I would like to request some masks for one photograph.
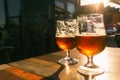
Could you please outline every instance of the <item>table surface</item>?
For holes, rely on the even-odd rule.
[[[0,80],[88,80],[87,77],[88,76],[84,76],[78,73],[77,70],[78,66],[85,64],[87,60],[85,56],[79,53],[75,47],[72,51],[71,49],[71,56],[76,58],[79,59],[79,63],[75,65],[69,65],[64,66],[57,63],[58,60],[62,58],[66,55],[64,51],[60,51],[47,54],[34,57],[18,61],[6,64],[4,64],[0,65]],[[105,73],[101,75],[97,76],[94,77],[96,78],[92,80],[119,80],[120,78],[120,48],[106,47],[104,51],[101,53],[95,56],[94,59],[95,64],[96,64],[104,68],[105,69]]]

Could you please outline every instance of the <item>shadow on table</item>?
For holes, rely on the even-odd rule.
[[[59,74],[65,67],[65,66],[60,64],[60,68],[52,75],[47,77],[44,77],[46,78],[41,80],[61,80],[59,78]]]
[[[53,75],[46,77],[43,79],[41,80],[60,80],[59,75],[59,74],[65,67],[65,66],[60,64],[61,66],[60,67]],[[95,77],[96,76],[90,75],[85,75],[81,74],[84,78],[84,80],[96,80]]]

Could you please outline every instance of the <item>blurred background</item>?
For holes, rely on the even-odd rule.
[[[82,9],[80,7],[80,0],[34,0],[0,0],[0,63],[5,63],[23,59],[39,55],[46,54],[51,52],[58,51],[59,49],[56,44],[55,39],[55,31],[56,29],[55,25],[56,19],[58,19],[68,17],[76,18],[77,14],[78,16],[79,14]],[[107,33],[107,46],[112,47],[120,47],[120,39],[119,35],[120,31],[120,0],[109,0],[111,1],[104,0],[102,5],[99,10],[103,10],[104,18],[105,22],[105,26]],[[86,1],[88,1],[89,0],[84,0],[83,3]],[[93,6],[92,6],[93,8],[95,7]],[[103,5],[104,3],[104,7]]]

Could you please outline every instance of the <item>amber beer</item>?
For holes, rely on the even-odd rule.
[[[93,56],[104,50],[106,43],[106,37],[104,36],[90,36],[86,35],[88,36],[76,36],[76,47],[78,50],[79,51],[83,54],[90,57],[91,56]]]
[[[56,41],[58,46],[59,46],[59,48],[66,51],[67,50],[73,49],[75,46],[75,37],[56,37]]]

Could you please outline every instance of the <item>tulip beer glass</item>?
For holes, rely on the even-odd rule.
[[[79,72],[82,74],[89,75],[98,75],[103,73],[104,71],[104,69],[98,66],[93,63],[93,57],[97,54],[98,54],[102,51],[103,51],[106,45],[106,32],[104,26],[103,16],[104,15],[95,13],[93,14],[86,14],[77,16],[77,21],[76,34],[75,32],[76,38],[76,47],[79,52],[86,56],[87,56],[88,62],[83,66],[79,66],[78,71]]]
[[[70,50],[74,48],[76,43],[75,44],[75,39],[74,32],[76,23],[76,19],[67,19],[63,20],[57,20],[56,27],[57,27],[56,34],[56,41],[59,48],[67,52],[67,56],[66,57],[61,59],[58,61],[59,63],[64,65],[67,64],[75,64],[79,61],[76,59],[71,57],[70,54]]]

